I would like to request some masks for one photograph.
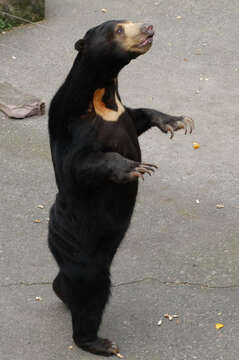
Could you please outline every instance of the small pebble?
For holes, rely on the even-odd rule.
[[[107,9],[103,8],[101,10],[102,13],[106,13],[107,11]]]

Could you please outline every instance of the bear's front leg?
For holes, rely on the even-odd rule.
[[[189,129],[190,134],[194,127],[194,122],[190,117],[184,116],[175,116],[163,113],[159,111],[153,109],[143,108],[136,109],[126,108],[135,126],[138,137],[139,136],[154,126],[158,127],[162,132],[166,133],[170,132],[170,138],[173,138],[174,132],[181,129],[185,129],[185,135]]]
[[[75,170],[77,179],[79,184],[87,184],[88,187],[95,184],[98,185],[103,181],[110,181],[115,182],[120,184],[135,181],[139,178],[144,179],[145,174],[151,175],[157,167],[156,165],[145,163],[140,162],[128,159],[118,153],[114,152],[94,152],[96,153],[91,153],[86,156],[82,155],[75,157],[75,161],[72,166]]]

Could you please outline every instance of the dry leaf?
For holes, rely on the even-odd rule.
[[[71,349],[69,350],[73,349],[73,347],[71,344],[69,347],[68,345],[68,349]]]
[[[36,223],[41,223],[41,220],[37,219],[34,219],[33,222]]]
[[[163,314],[165,315],[163,316],[171,321],[173,320],[173,316],[167,313],[168,314]]]
[[[177,16],[176,19],[181,19],[183,17],[181,16]]]
[[[41,204],[39,204],[38,206],[37,204],[37,208],[43,209],[45,207]]]
[[[159,320],[157,324],[159,326],[163,325],[162,324],[162,320]]]
[[[38,296],[36,297],[35,298],[36,301],[41,301],[42,299],[42,298]]]
[[[193,148],[196,149],[200,148],[200,144],[196,142],[193,142]]]
[[[220,323],[216,323],[215,328],[218,330],[222,329],[224,326],[224,324]]]
[[[102,7],[101,12],[106,13],[107,11],[107,9],[103,8]]]
[[[200,200],[196,199],[196,203],[199,204],[200,202]]]
[[[218,209],[223,208],[224,208],[224,205],[222,204],[218,204],[217,203],[216,208],[220,208]]]

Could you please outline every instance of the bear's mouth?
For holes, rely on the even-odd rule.
[[[146,47],[144,46],[151,45],[153,41],[153,39],[154,33],[150,34],[147,36],[146,37],[143,41],[142,41],[136,46],[139,48]]]

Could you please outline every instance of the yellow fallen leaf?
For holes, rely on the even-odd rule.
[[[193,148],[196,149],[200,148],[200,144],[196,142],[193,142]]]
[[[218,330],[222,329],[224,326],[224,324],[220,323],[216,323],[215,328]]]

